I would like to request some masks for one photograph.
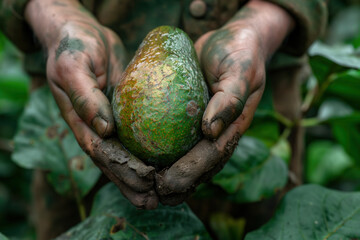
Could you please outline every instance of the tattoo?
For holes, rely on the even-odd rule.
[[[75,38],[69,38],[69,36],[67,36],[61,40],[57,49],[56,48],[56,53],[55,57],[56,61],[64,51],[68,51],[72,54],[73,54],[77,51],[78,51],[82,52],[84,49],[85,48],[83,43],[82,40]]]

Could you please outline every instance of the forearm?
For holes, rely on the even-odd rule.
[[[27,5],[25,11],[25,18],[44,47],[48,47],[59,38],[60,30],[67,22],[71,20],[86,21],[86,23],[97,23],[96,21],[77,0],[63,0],[59,1],[55,0],[31,0]]]
[[[223,28],[229,29],[235,34],[238,32],[244,33],[243,29],[250,28],[256,31],[248,34],[256,34],[262,49],[262,52],[264,59],[269,59],[272,55],[281,45],[286,37],[293,29],[295,24],[293,18],[282,8],[272,3],[260,0],[252,0],[231,19]]]

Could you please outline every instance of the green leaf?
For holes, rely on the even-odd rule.
[[[262,97],[259,104],[257,108],[257,110],[263,110],[274,111],[273,99],[271,86],[271,82],[272,81],[268,82],[267,83],[264,90]]]
[[[360,124],[349,123],[345,122],[339,122],[335,124],[330,125],[332,126],[332,131],[336,139],[343,147],[346,151],[352,158],[357,165],[360,166],[360,133],[359,135],[360,129]]]
[[[19,130],[14,139],[15,148],[12,157],[17,164],[25,168],[46,170],[50,171],[48,178],[50,182],[60,194],[74,194],[74,191],[79,191],[81,196],[86,195],[96,182],[100,175],[100,170],[93,164],[91,160],[81,149],[71,131],[61,116],[58,108],[48,87],[44,87],[36,91],[31,95],[28,106],[26,108],[23,115],[20,120]]]
[[[23,80],[23,79],[9,77],[5,79],[1,75],[0,80],[0,114],[8,114],[16,112],[22,109],[24,106],[28,98],[28,90],[29,86],[28,82],[24,81]]]
[[[339,100],[331,99],[323,102],[319,109],[318,118],[320,121],[325,122],[330,124],[333,134],[335,138],[343,147],[357,165],[360,166],[360,134],[359,136],[360,128],[360,112],[355,110],[347,104]]]
[[[196,239],[210,239],[204,227],[198,218],[192,212],[188,206],[184,204],[179,205],[175,207],[164,206],[160,205],[156,210],[141,210],[132,205],[128,200],[124,198],[114,184],[110,183],[102,188],[97,194],[95,198],[93,207],[90,216],[84,221],[71,229],[57,238],[57,240],[72,239],[87,239],[85,240],[106,239],[120,240],[137,239],[179,239],[183,240],[187,239],[191,240]]]
[[[291,147],[289,142],[285,139],[279,139],[277,143],[271,147],[271,153],[275,156],[277,156],[284,160],[287,164],[290,162],[291,154]]]
[[[331,61],[332,62],[340,66],[346,67],[347,68],[360,69],[360,59],[353,46],[351,45],[340,45],[330,46],[325,44],[318,41],[319,42],[315,42],[310,48],[309,51],[309,55],[312,56],[320,56]]]
[[[332,81],[331,83],[326,90],[326,93],[340,98],[346,101],[359,109],[358,107],[360,104],[360,71],[358,70],[348,70],[337,74],[332,77]]]
[[[328,99],[323,102],[319,108],[318,115],[318,119],[322,121],[328,122],[334,124],[341,122],[351,123],[356,123],[356,122],[360,123],[360,112],[356,111],[354,111],[354,109],[344,102],[340,100],[334,99]]]
[[[256,231],[247,234],[245,240],[314,240],[335,240],[346,239],[348,240],[360,238],[360,192],[342,192],[334,190],[330,190],[320,186],[314,185],[306,185],[298,187],[291,191],[286,195],[278,208],[274,217],[266,224]]]
[[[221,186],[224,190],[230,194],[229,198],[236,202],[251,202],[260,200],[264,198],[272,196],[277,190],[282,188],[287,183],[287,167],[284,161],[270,152],[270,151],[261,141],[254,138],[243,136],[239,142],[238,146],[229,161],[225,166],[213,179],[213,183]]]
[[[0,234],[0,240],[8,240],[8,238],[1,233]]]
[[[266,118],[255,118],[246,132],[246,135],[252,137],[256,138],[260,140],[268,147],[275,145],[279,138],[279,126],[278,122],[277,122],[272,119]]]
[[[310,144],[307,149],[306,168],[306,176],[308,181],[312,183],[321,184],[325,185],[331,181],[334,180],[342,175],[346,169],[350,168],[353,164],[352,159],[349,157],[341,146],[330,141],[318,141]]]
[[[355,48],[359,48],[360,46],[360,32],[351,42],[354,47]]]
[[[210,224],[211,228],[215,233],[218,239],[225,240],[229,240],[242,239],[243,237],[246,222],[244,218],[235,219],[231,216],[227,214],[220,212],[221,213],[216,213],[211,215],[210,220]]]
[[[5,44],[5,40],[6,40],[3,34],[0,32],[0,56],[2,52],[3,52]]]
[[[328,46],[319,42],[315,42],[309,50],[310,59],[310,63],[313,72],[320,86],[320,90],[323,91],[325,86],[326,88],[330,81],[333,80],[333,75],[353,68],[358,70],[360,67],[360,59],[358,56],[358,54],[351,45],[339,46]]]

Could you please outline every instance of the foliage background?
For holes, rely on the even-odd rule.
[[[313,74],[302,86],[304,104],[309,106],[302,124],[306,129],[304,165],[305,169],[304,178],[305,183],[319,184],[328,188],[322,188],[315,185],[306,186],[288,194],[274,219],[266,226],[257,231],[247,235],[246,239],[265,239],[263,234],[270,234],[269,229],[279,232],[285,218],[294,218],[295,214],[286,210],[289,205],[310,201],[324,201],[308,194],[315,191],[329,196],[329,203],[319,206],[327,209],[331,207],[343,193],[333,192],[328,189],[334,189],[353,193],[345,196],[355,211],[347,224],[353,220],[358,222],[360,199],[356,192],[360,190],[360,34],[360,2],[355,0],[350,1],[332,0],[329,7],[330,17],[328,30],[326,36],[309,50],[310,62]],[[245,137],[240,141],[239,146],[229,163],[209,184],[201,185],[190,203],[205,223],[212,236],[216,236],[220,239],[238,239],[245,236],[243,231],[255,230],[249,227],[250,222],[258,222],[253,226],[260,227],[262,221],[248,218],[252,213],[257,218],[258,211],[250,212],[257,208],[273,209],[275,205],[267,199],[274,196],[275,191],[284,187],[288,176],[287,165],[291,153],[287,137],[286,126],[288,122],[276,113],[271,105],[271,92],[267,91],[260,106],[251,128]],[[29,99],[29,78],[22,70],[21,62],[22,56],[3,35],[0,35],[0,232],[11,239],[35,239],[35,234],[31,224],[30,193],[31,170],[19,166],[11,160],[11,155],[14,150],[14,137],[18,129],[20,117]],[[210,205],[216,203],[221,203],[222,208],[209,209],[198,207],[197,202]],[[54,179],[55,186],[59,186],[59,191],[64,193],[73,189],[65,184],[58,184]],[[319,221],[311,218],[303,223],[310,228],[316,223],[321,225]],[[319,237],[330,233],[331,226],[324,230],[318,230]],[[294,233],[300,226],[295,225],[287,231]],[[333,221],[335,225],[342,221],[333,217],[329,222]],[[304,214],[310,209],[304,205]],[[91,219],[102,220],[95,215]],[[360,233],[354,232],[354,236],[360,237]],[[241,211],[248,214],[236,214]],[[66,169],[61,174],[69,173]],[[339,212],[334,207],[333,212]],[[81,224],[76,228],[81,230]]]

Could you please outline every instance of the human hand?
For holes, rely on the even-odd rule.
[[[188,195],[194,191],[196,186],[202,182],[209,180],[213,175],[220,171],[232,154],[237,144],[239,139],[250,125],[265,86],[265,63],[280,45],[293,26],[293,20],[284,10],[270,3],[253,0],[248,3],[246,8],[240,11],[233,19],[220,29],[206,33],[195,44],[203,72],[213,95],[203,115],[202,129],[206,139],[201,141],[187,154],[169,168],[156,176],[157,191],[162,204],[176,205],[185,200]]]
[[[25,13],[26,18],[37,36],[47,51],[47,77],[49,85],[63,117],[72,130],[79,144],[86,153],[91,156],[94,162],[119,188],[126,197],[136,206],[140,208],[155,208],[159,202],[154,190],[154,168],[147,166],[124,149],[119,142],[113,139],[103,140],[113,135],[115,126],[110,103],[105,94],[111,95],[112,88],[120,77],[126,57],[126,52],[119,38],[110,30],[99,24],[77,1],[67,0],[62,1],[48,0],[31,0],[27,6]]]

